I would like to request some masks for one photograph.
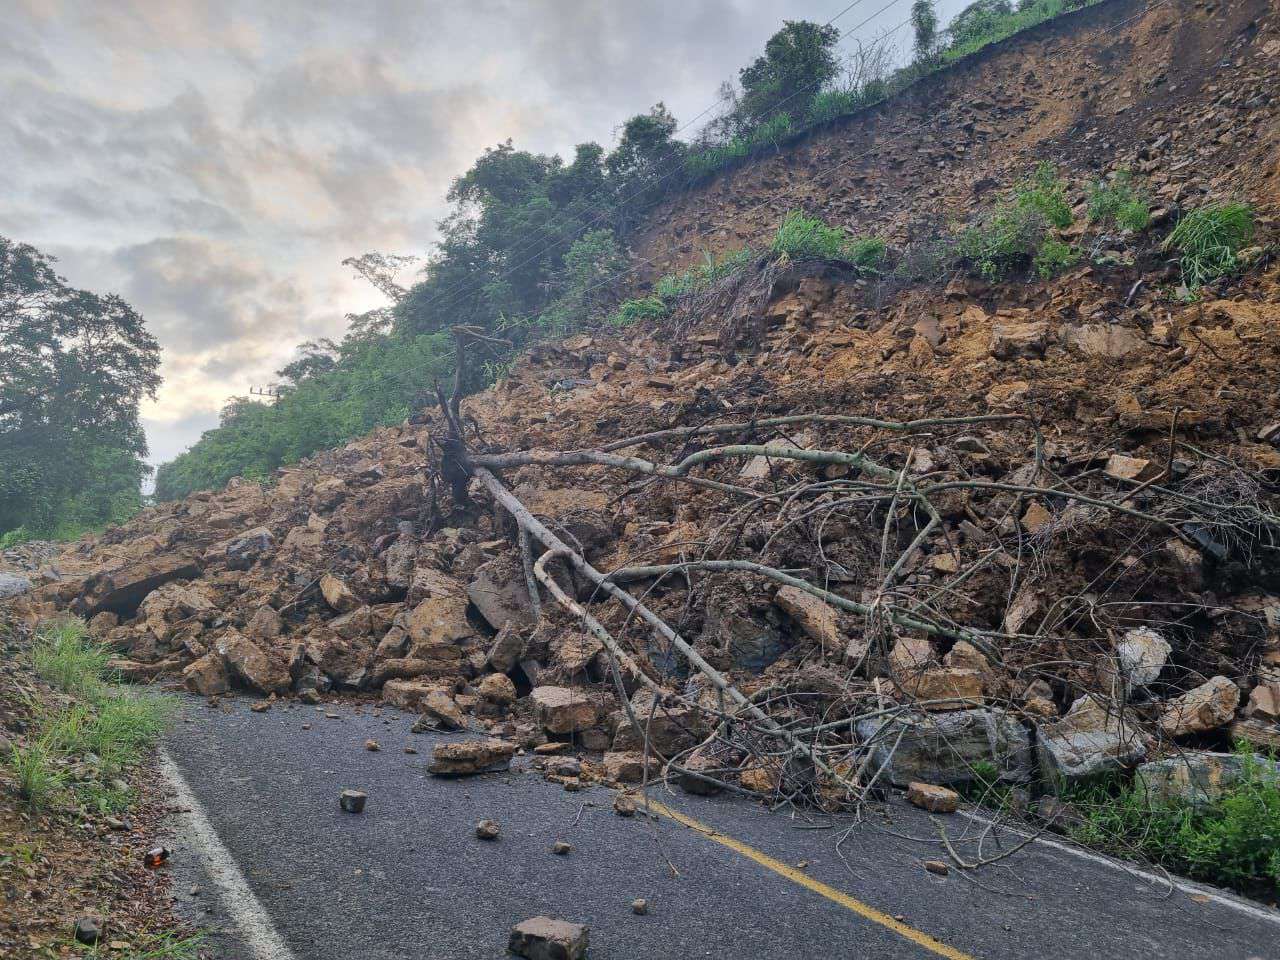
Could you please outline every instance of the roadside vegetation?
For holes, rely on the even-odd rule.
[[[1082,811],[1083,822],[1071,830],[1072,837],[1083,844],[1125,858],[1138,858],[1164,867],[1177,874],[1247,893],[1274,895],[1280,891],[1280,779],[1272,762],[1256,756],[1247,744],[1239,744],[1236,751],[1243,763],[1243,776],[1213,801],[1201,804],[1155,802],[1139,784],[1115,781],[1080,792],[1068,799]]]
[[[73,699],[69,704],[37,715],[35,728],[24,745],[13,745],[8,762],[20,798],[35,810],[66,800],[97,813],[115,813],[127,808],[132,797],[122,775],[139,763],[166,727],[171,705],[162,695],[118,689],[108,669],[110,656],[106,649],[88,636],[82,621],[68,619],[45,628],[35,639],[33,665],[36,675]]]

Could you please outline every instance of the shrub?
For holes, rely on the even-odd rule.
[[[33,809],[43,808],[60,791],[65,781],[65,775],[56,765],[57,753],[47,741],[40,739],[23,746],[13,746],[9,764],[16,780],[19,796]]]
[[[1076,263],[1080,258],[1080,251],[1074,246],[1052,237],[1048,237],[1042,243],[1033,260],[1033,265],[1038,275],[1043,279],[1049,279]]]
[[[1118,172],[1111,182],[1099,181],[1090,193],[1088,211],[1088,219],[1093,222],[1134,232],[1145,230],[1150,224],[1150,203],[1147,197],[1133,186],[1130,171],[1123,170]]]
[[[1256,888],[1260,883],[1280,891],[1280,782],[1272,765],[1255,757],[1247,745],[1241,744],[1236,750],[1243,758],[1243,776],[1218,799],[1203,805],[1153,803],[1140,787],[1109,785],[1079,792],[1070,799],[1085,810],[1084,823],[1073,832],[1077,841],[1124,856],[1140,855],[1191,878],[1243,889]]]
[[[88,637],[84,624],[79,620],[67,619],[45,629],[38,637],[33,650],[34,668],[37,675],[65,692],[92,700],[100,696],[103,690],[110,654],[108,650]]]
[[[1031,177],[1020,182],[1015,189],[1013,200],[1018,209],[1038,212],[1048,224],[1062,230],[1071,225],[1074,219],[1066,194],[1066,184],[1059,178],[1053,164],[1043,161],[1036,168]]]
[[[1205,206],[1187,213],[1164,242],[1162,249],[1175,251],[1179,254],[1184,286],[1192,292],[1217,279],[1234,273],[1239,267],[1238,252],[1253,239],[1254,231],[1254,214],[1249,206],[1238,202]]]
[[[820,219],[807,217],[799,211],[792,211],[782,222],[775,234],[771,247],[774,254],[795,260],[820,259],[844,261],[863,268],[871,269],[877,266],[885,254],[886,246],[883,241],[873,238],[852,237],[845,228],[829,226]]]

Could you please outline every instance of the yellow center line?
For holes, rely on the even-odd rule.
[[[661,803],[649,798],[646,804],[649,810],[666,817],[702,834],[708,838],[729,848],[789,880],[814,892],[868,920],[886,928],[935,955],[953,960],[976,960],[972,956],[950,946],[870,906],[855,898],[763,853],[744,843]]]

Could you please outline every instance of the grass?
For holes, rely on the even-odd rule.
[[[608,316],[607,321],[613,327],[625,327],[642,320],[652,320],[661,319],[668,315],[669,309],[662,299],[656,296],[641,298],[635,298],[624,301]]]
[[[166,728],[171,712],[171,702],[163,696],[114,690],[107,668],[111,653],[89,637],[82,622],[68,619],[47,628],[37,638],[32,658],[37,674],[56,688],[77,698],[78,702],[42,718],[33,739],[26,746],[15,747],[9,764],[22,798],[34,809],[45,805],[59,794],[67,779],[58,764],[65,760],[81,761],[90,755],[98,757],[97,770],[102,777],[118,774],[138,762]],[[103,812],[125,809],[129,800],[128,792],[90,780],[74,786],[77,799]]]
[[[1064,184],[1051,164],[1041,162],[1030,177],[1018,183],[1013,192],[996,206],[983,220],[961,231],[955,242],[953,255],[967,263],[971,270],[990,282],[998,281],[1029,265],[1043,279],[1048,279],[1075,263],[1081,255],[1076,248],[1052,236],[1051,230],[1068,228],[1074,220]]]
[[[672,301],[685,296],[702,292],[718,281],[747,268],[756,257],[756,252],[747,246],[717,258],[711,251],[703,250],[703,264],[689,270],[665,276],[658,281],[654,289],[654,295],[662,301]]]
[[[107,666],[112,654],[105,648],[88,637],[83,622],[67,618],[47,628],[37,640],[34,652],[34,668],[37,676],[67,693],[90,700],[100,697],[108,681]]]
[[[1240,266],[1238,254],[1253,239],[1255,227],[1254,214],[1250,206],[1239,202],[1207,205],[1187,213],[1163,243],[1162,250],[1178,253],[1184,285],[1191,293],[1220,278],[1234,273]]]
[[[1117,172],[1111,182],[1100,181],[1094,185],[1089,197],[1088,221],[1108,227],[1114,226],[1122,230],[1138,233],[1150,226],[1151,211],[1149,198],[1133,185],[1131,173],[1125,169]]]
[[[199,960],[201,947],[205,944],[202,935],[184,936],[173,934],[162,934],[149,937],[141,945],[121,951],[111,950],[105,943],[88,949],[77,944],[74,945],[80,952],[75,955],[87,958],[109,957],[113,960]]]
[[[41,737],[23,746],[13,746],[9,765],[16,781],[19,797],[33,809],[40,809],[46,806],[60,793],[66,782],[65,773],[57,767],[58,756],[57,751]]]
[[[842,261],[870,271],[876,269],[886,255],[886,244],[877,238],[855,237],[842,227],[831,227],[820,219],[808,217],[798,211],[792,211],[783,221],[776,232],[771,245],[771,253],[795,260],[818,259]]]
[[[1156,803],[1138,786],[1114,782],[1079,791],[1069,798],[1084,813],[1084,823],[1073,831],[1073,837],[1081,843],[1124,857],[1140,856],[1187,877],[1250,892],[1280,893],[1280,782],[1274,769],[1242,744],[1236,750],[1244,759],[1244,775],[1217,800],[1200,806]]]

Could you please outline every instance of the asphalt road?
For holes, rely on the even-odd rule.
[[[1176,889],[1103,861],[1037,842],[975,875],[926,873],[923,860],[944,857],[929,817],[897,803],[854,826],[766,811],[745,799],[693,798],[656,789],[653,797],[703,830],[669,817],[623,819],[612,811],[613,792],[599,788],[571,794],[529,770],[457,780],[434,779],[424,771],[436,736],[410,733],[413,716],[331,705],[336,720],[311,707],[278,705],[263,715],[234,700],[218,711],[192,700],[166,748],[218,839],[238,865],[253,895],[223,889],[196,820],[181,814],[172,822],[175,881],[182,912],[212,929],[211,942],[225,960],[401,960],[501,958],[513,923],[543,914],[589,925],[593,960],[661,960],[693,957],[890,960],[942,957],[1233,960],[1280,957],[1280,913],[1195,889]],[[983,855],[997,850],[983,825],[956,814],[945,819],[952,836],[985,834]],[[344,787],[367,791],[369,805],[360,817],[340,812],[336,798]],[[496,843],[476,840],[473,826],[482,817],[500,821],[503,836]],[[266,914],[247,937],[236,928],[254,897]],[[263,928],[272,926],[288,949],[272,954]],[[557,839],[574,845],[567,857],[550,853]],[[634,898],[649,900],[649,915],[632,914]],[[961,855],[974,855],[976,844],[956,841]],[[383,746],[377,753],[363,748],[370,737]]]

